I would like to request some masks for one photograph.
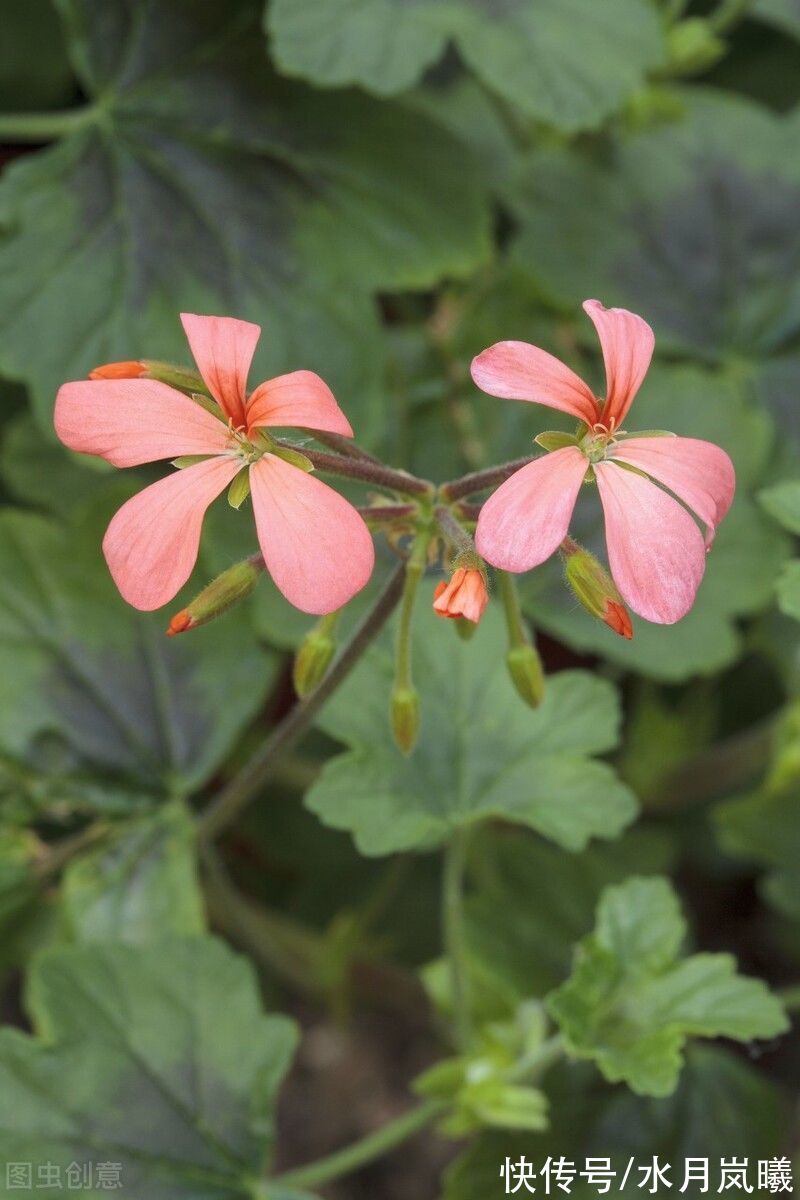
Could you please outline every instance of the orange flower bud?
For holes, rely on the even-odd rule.
[[[105,364],[96,367],[89,372],[89,379],[95,380],[135,379],[147,374],[149,367],[142,361],[123,361]]]
[[[485,577],[481,570],[474,568],[457,567],[448,583],[440,582],[435,589],[433,608],[437,615],[451,619],[464,618],[477,625],[488,603],[488,592]]]
[[[171,637],[188,630],[193,626],[192,619],[187,609],[183,609],[171,618],[167,630],[167,635]]]
[[[259,576],[264,567],[263,560],[256,557],[236,563],[216,578],[191,601],[189,605],[171,618],[166,633],[171,637],[211,621],[248,596],[255,587]]]
[[[562,545],[561,550],[564,561],[566,581],[579,602],[589,613],[602,621],[617,634],[629,640],[634,636],[630,616],[622,598],[610,574],[590,552],[568,537]]]

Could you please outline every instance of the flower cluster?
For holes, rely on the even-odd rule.
[[[714,444],[661,431],[632,434],[623,426],[651,361],[655,340],[648,323],[633,313],[588,300],[583,306],[599,334],[606,370],[606,397],[600,398],[569,367],[539,347],[516,341],[498,342],[474,358],[471,378],[488,395],[545,405],[576,419],[575,431],[542,434],[535,439],[546,451],[509,475],[478,510],[473,544],[469,517],[452,502],[453,485],[433,486],[385,467],[363,452],[321,456],[277,436],[275,429],[293,428],[318,438],[352,439],[352,428],[326,383],[311,371],[299,370],[265,381],[249,392],[246,383],[261,328],[236,319],[182,314],[183,325],[199,374],[165,364],[131,361],[95,368],[88,380],[63,384],[56,401],[55,428],[70,449],[99,456],[120,468],[169,459],[177,469],[126,502],[111,521],[102,545],[110,571],[124,599],[146,611],[166,605],[187,581],[196,563],[205,512],[226,487],[234,508],[251,496],[263,566],[292,605],[318,615],[335,613],[367,584],[374,566],[374,548],[367,522],[353,505],[311,473],[316,466],[361,478],[392,493],[365,512],[397,540],[430,524],[433,512],[445,514],[433,544],[454,555],[452,577],[435,588],[434,609],[439,616],[478,623],[489,599],[485,563],[513,575],[530,570],[561,550],[569,583],[585,607],[626,638],[633,633],[626,606],[649,621],[669,625],[684,616],[694,602],[716,528],[730,507],[736,485],[728,455]],[[604,512],[610,574],[567,535],[582,484],[595,483]],[[250,559],[244,586],[238,576],[206,591],[171,621],[171,634],[201,623],[251,590],[258,570]],[[417,503],[392,504],[405,494]]]

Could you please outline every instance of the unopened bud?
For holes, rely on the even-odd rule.
[[[167,629],[168,636],[173,636],[211,621],[248,596],[254,589],[264,565],[259,560],[245,559],[229,568],[215,579],[191,601],[187,607],[173,616]]]
[[[540,656],[535,648],[529,643],[521,643],[510,648],[506,655],[506,665],[515,688],[524,702],[533,708],[538,708],[544,698],[545,678]]]
[[[720,60],[725,54],[727,47],[725,41],[716,34],[708,21],[698,17],[692,17],[674,25],[667,33],[667,49],[668,55],[665,73],[672,76],[692,74],[706,70]]]
[[[102,364],[92,369],[89,373],[90,380],[112,380],[145,378],[157,380],[191,395],[195,393],[207,395],[207,388],[202,378],[197,372],[169,363],[153,360],[129,360]]]
[[[567,584],[583,607],[593,616],[604,622],[617,634],[629,640],[634,636],[630,616],[622,598],[610,574],[591,553],[570,539],[566,539],[561,548]]]
[[[324,621],[310,631],[298,649],[293,663],[293,682],[295,691],[298,697],[302,698],[314,691],[324,678],[335,652],[336,644]]]
[[[395,686],[391,694],[390,707],[391,728],[395,742],[400,750],[407,755],[413,750],[418,738],[420,725],[420,709],[418,692],[411,686]]]
[[[89,380],[108,380],[131,379],[139,378],[147,374],[147,365],[142,361],[132,360],[128,361],[114,362],[97,366],[89,372]]]

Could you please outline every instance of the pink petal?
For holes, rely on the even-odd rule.
[[[734,467],[727,453],[715,444],[703,440],[680,437],[642,438],[623,439],[613,450],[613,458],[636,466],[666,486],[696,514],[707,527],[706,543],[710,545],[717,527],[728,511],[733,499],[736,485]]]
[[[357,510],[338,493],[310,474],[272,455],[266,455],[250,467],[251,492],[259,543],[268,569],[279,589],[294,606],[305,612],[320,615],[335,611],[349,601],[369,580],[374,564],[374,549],[369,530]]]
[[[111,521],[103,542],[103,548],[110,571],[124,599],[138,609],[149,611],[168,603],[189,578],[197,558],[202,523],[208,506],[232,480],[241,467],[241,461],[226,457],[217,457],[173,473],[134,496],[121,507]]]
[[[590,425],[598,420],[599,411],[596,399],[587,385],[566,365],[548,352],[527,343],[516,341],[506,341],[494,344],[472,360],[471,371],[473,382],[486,393],[503,398],[531,401],[568,413]]]
[[[264,382],[252,393],[247,408],[248,427],[273,426],[301,427],[335,433],[348,437],[353,437],[353,430],[326,383],[315,372],[300,370]]]
[[[706,553],[702,534],[689,513],[672,497],[648,479],[607,461],[595,465],[598,488],[605,515],[606,537],[612,576],[624,599],[631,609],[647,620],[660,624],[673,624],[686,614],[692,606],[705,569]]]
[[[654,349],[654,334],[648,323],[632,312],[619,308],[606,309],[598,300],[586,300],[583,305],[584,310],[593,322],[598,334],[604,358],[607,384],[606,397],[601,420],[609,426],[612,419],[619,428],[648,370]]]
[[[232,318],[205,316],[183,313],[181,319],[192,352],[201,375],[212,395],[237,427],[245,424],[245,410],[247,379],[254,352],[261,333],[261,326]]]
[[[516,573],[525,572],[540,564],[552,555],[566,536],[574,507],[588,464],[586,459],[577,447],[566,447],[548,454],[523,467],[497,489],[481,508],[476,531],[476,546],[479,554],[495,567]]]
[[[127,467],[186,454],[216,454],[225,449],[230,434],[223,423],[184,394],[160,382],[144,379],[121,379],[71,382],[62,386],[57,394],[54,418],[55,429],[62,442],[72,450],[100,456],[118,467]]]

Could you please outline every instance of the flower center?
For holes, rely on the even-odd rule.
[[[615,444],[619,431],[616,430],[616,419],[612,417],[608,423],[600,421],[593,424],[587,431],[579,443],[581,449],[591,463],[599,462],[606,459],[610,445]]]
[[[245,464],[249,465],[259,460],[264,454],[274,451],[275,444],[272,438],[262,430],[256,430],[254,435],[249,435],[243,426],[234,427],[232,420],[229,420],[229,438],[228,443],[229,453],[234,457],[240,458]]]

